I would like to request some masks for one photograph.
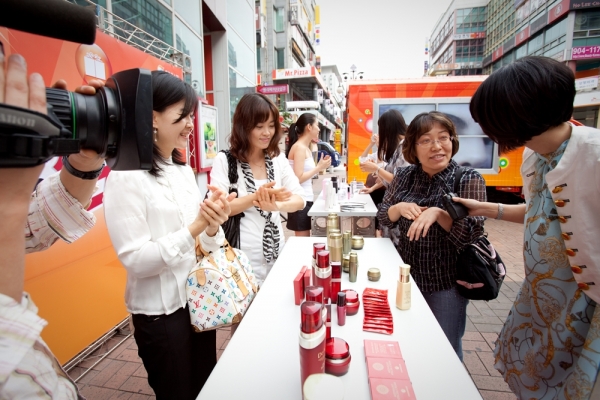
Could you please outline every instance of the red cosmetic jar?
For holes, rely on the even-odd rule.
[[[360,302],[358,293],[354,290],[350,289],[347,289],[342,291],[346,293],[346,315],[354,315],[358,313]]]
[[[338,376],[345,375],[349,370],[351,359],[348,343],[340,338],[333,337],[326,340],[326,350],[325,369],[326,373]]]

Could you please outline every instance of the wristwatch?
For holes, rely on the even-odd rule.
[[[105,163],[98,169],[94,171],[88,171],[86,172],[75,169],[68,161],[68,156],[63,156],[62,160],[63,166],[70,174],[78,178],[86,180],[92,180],[97,179],[100,175],[105,165]]]

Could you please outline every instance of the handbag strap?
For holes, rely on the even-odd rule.
[[[459,167],[455,169],[455,174],[454,189],[454,193],[459,196],[461,194],[459,193],[460,187],[460,181],[465,170],[462,166],[459,166]]]

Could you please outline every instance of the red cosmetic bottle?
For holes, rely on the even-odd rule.
[[[317,253],[317,266],[315,270],[315,278],[313,282],[313,286],[321,286],[323,289],[323,299],[325,300],[331,297],[330,293],[331,287],[331,275],[332,271],[329,262],[329,258],[330,254],[329,251],[321,251]]]
[[[315,282],[315,274],[317,266],[317,253],[321,251],[325,251],[326,249],[326,244],[324,243],[313,243],[313,249],[312,270],[312,283],[314,286]]]
[[[331,270],[331,296],[335,296],[335,294],[341,291],[341,282],[342,270],[342,266],[341,262],[335,261],[330,262]]]
[[[326,340],[326,373],[338,376],[345,375],[349,370],[351,359],[350,351],[347,342],[339,338],[333,337]]]
[[[337,316],[338,324],[339,326],[343,326],[345,325],[346,317],[346,293],[342,292],[338,292],[337,299]]]
[[[325,372],[325,354],[326,328],[322,318],[322,304],[317,302],[308,301],[301,303],[301,323],[299,337],[300,363],[301,371],[301,391],[306,379],[311,375]]]

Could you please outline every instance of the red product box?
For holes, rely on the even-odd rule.
[[[400,349],[399,343],[396,341],[370,340],[364,340],[365,357],[393,358],[398,358],[402,359],[402,355]]]
[[[309,268],[305,266],[303,267],[304,275],[304,286],[305,288],[312,285],[311,284],[312,268]]]
[[[375,378],[369,378],[369,382],[372,400],[417,400],[411,383],[409,380],[385,379]]]
[[[410,380],[404,360],[397,358],[389,358],[367,357],[366,362],[367,360],[368,377],[373,378],[391,379],[400,380]]]
[[[302,302],[305,296],[304,295],[304,272],[302,271],[295,277],[294,282],[294,293],[295,305],[300,305]]]

